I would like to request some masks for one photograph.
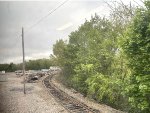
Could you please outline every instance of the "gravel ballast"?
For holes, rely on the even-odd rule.
[[[56,102],[54,98],[50,95],[48,93],[42,84],[42,82],[34,83],[26,83],[26,94],[23,93],[23,82],[22,84],[23,79],[22,77],[18,77],[14,74],[16,73],[11,73],[7,74],[6,72],[7,79],[8,80],[4,82],[0,82],[0,113],[67,113],[67,112],[60,104]]]
[[[93,100],[91,100],[85,97],[79,93],[77,92],[73,89],[69,89],[62,84],[63,83],[58,82],[57,77],[58,79],[60,75],[55,75],[52,79],[52,83],[57,87],[69,95],[73,97],[81,102],[82,102],[87,105],[101,111],[101,113],[126,113],[119,110],[117,110],[109,106],[103,104],[99,104],[97,103]]]

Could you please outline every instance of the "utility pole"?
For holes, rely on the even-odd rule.
[[[24,30],[22,26],[22,46],[23,58],[23,64],[22,62],[23,67],[23,71],[24,83],[24,94],[26,94],[25,85],[25,60],[24,47]]]

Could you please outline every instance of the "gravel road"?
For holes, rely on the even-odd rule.
[[[23,78],[19,77],[16,76],[15,73],[7,73],[5,74],[7,77],[7,81],[0,81],[0,113],[67,113],[67,112],[62,106],[58,104],[52,96],[48,94],[48,93],[42,85],[42,82],[36,83],[26,83],[26,93],[24,96],[23,89],[23,83],[22,85]],[[0,78],[2,77],[0,74]]]

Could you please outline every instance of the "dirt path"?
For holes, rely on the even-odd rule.
[[[13,73],[6,74],[7,78],[7,82],[0,82],[0,113],[67,113],[67,112],[62,106],[58,104],[52,96],[48,94],[48,93],[43,87],[42,82],[36,83],[27,83],[26,86],[26,95],[23,94],[23,86],[22,82],[23,78],[21,78],[17,77],[14,73]]]

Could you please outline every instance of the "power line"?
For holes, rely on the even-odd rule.
[[[44,16],[40,19],[34,24],[29,27],[26,31],[26,34],[28,32],[42,21],[47,17],[53,13],[67,2],[70,0],[66,0],[63,2],[55,8],[51,10],[48,14]],[[23,35],[19,34],[16,39],[19,40],[21,36],[22,38],[22,36]],[[12,44],[15,46],[19,43],[18,42],[17,40],[16,43]]]
[[[34,24],[29,27],[26,32],[26,33],[30,31],[28,30],[30,30],[40,23],[42,21],[47,17],[53,13],[62,6],[68,1],[70,0],[66,0],[63,2],[55,8],[51,10],[48,14],[44,16],[40,19]]]
[[[47,17],[53,13],[59,8],[64,5],[67,1],[68,1],[70,0],[66,0],[63,2],[55,8],[53,9],[46,15],[40,19],[34,24],[29,27],[26,31],[26,33],[30,31],[28,30],[30,30],[40,23],[42,21]],[[19,32],[18,35],[16,38],[17,40],[20,39],[21,35],[22,36]],[[18,41],[17,41],[12,45],[16,46],[18,43]]]

